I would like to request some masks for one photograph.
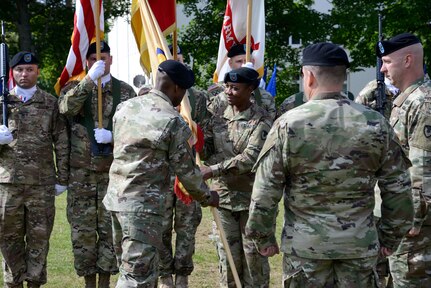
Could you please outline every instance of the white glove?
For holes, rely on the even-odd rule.
[[[245,68],[255,69],[254,66],[255,65],[251,62],[246,62],[244,65],[243,63],[241,67],[247,67]]]
[[[105,71],[105,62],[102,60],[97,60],[92,66],[88,72],[89,77],[94,81],[95,81],[103,75]]]
[[[59,184],[55,184],[56,196],[58,196],[62,194],[63,192],[67,190],[67,186],[64,186]]]
[[[95,134],[94,134],[96,142],[100,144],[104,144],[111,143],[112,141],[112,132],[103,128],[99,129],[100,128],[96,128],[95,130],[94,128]]]
[[[1,125],[0,128],[0,145],[6,145],[12,142],[13,141],[13,137],[10,131],[5,125]]]

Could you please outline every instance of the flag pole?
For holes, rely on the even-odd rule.
[[[173,33],[173,39],[172,43],[173,51],[173,58],[174,60],[178,60],[178,57],[177,52],[178,54],[177,47],[177,37],[178,39],[177,31],[177,27],[176,10],[176,0],[174,1],[175,9],[175,25]]]
[[[221,240],[226,253],[227,259],[233,275],[235,283],[237,288],[241,288],[242,287],[236,267],[233,258],[230,248],[230,247],[227,241],[226,235],[221,222],[220,216],[217,209],[214,207],[210,207],[210,209],[217,227],[219,234]],[[203,165],[200,158],[199,153],[196,153],[196,161],[199,167]],[[209,187],[207,180],[206,183]]]
[[[247,11],[247,19],[246,38],[246,62],[251,62],[251,53],[250,55],[251,40],[252,14],[252,0],[248,0]]]
[[[94,15],[95,23],[96,45],[96,59],[97,61],[101,60],[101,56],[100,29],[100,4],[99,0],[95,0],[95,4]],[[102,95],[101,78],[97,78],[98,94],[98,127],[99,129],[103,128],[102,106]]]

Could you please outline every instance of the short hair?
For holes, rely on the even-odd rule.
[[[342,84],[346,80],[347,74],[347,70],[345,65],[339,65],[335,66],[303,66],[305,67],[313,73],[319,84],[320,83],[326,83],[329,85],[338,85]]]

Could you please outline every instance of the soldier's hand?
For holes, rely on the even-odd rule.
[[[379,250],[381,256],[386,257],[387,257],[393,254],[393,253],[392,249],[390,249],[386,247],[381,246],[383,247],[380,248],[380,252]]]
[[[5,145],[9,144],[13,141],[13,137],[11,132],[10,131],[5,125],[1,125],[0,128],[0,145]]]
[[[67,190],[67,186],[62,185],[58,184],[55,184],[56,196],[58,196],[62,194],[63,192]]]
[[[211,168],[207,166],[201,166],[200,169],[202,176],[204,180],[207,180],[213,177],[213,174]]]
[[[419,234],[421,230],[420,228],[412,227],[409,231],[407,235],[407,237],[414,237],[418,235],[419,235]]]
[[[206,203],[202,203],[202,206],[206,207],[209,206],[216,207],[216,209],[219,205],[219,194],[215,191],[210,191],[210,198]]]
[[[112,132],[103,128],[96,128],[95,130],[94,128],[95,134],[94,134],[96,142],[100,144],[104,144],[111,143],[112,141]]]
[[[277,244],[275,244],[270,246],[269,246],[260,250],[259,252],[262,256],[269,257],[276,255],[274,254],[279,254],[279,248]]]
[[[99,60],[95,62],[90,69],[89,68],[88,74],[91,79],[91,80],[95,81],[103,75],[105,71],[105,63],[103,60]]]

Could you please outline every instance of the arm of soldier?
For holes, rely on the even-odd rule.
[[[242,152],[234,157],[225,160],[217,164],[210,166],[213,173],[213,177],[216,177],[220,175],[231,174],[242,174],[250,172],[255,164],[261,150],[264,144],[269,131],[271,127],[271,122],[265,119],[264,121],[262,118],[260,122],[251,134],[246,147]]]
[[[379,233],[379,239],[383,247],[389,248],[391,250],[395,251],[400,241],[412,226],[413,216],[413,204],[410,191],[411,183],[408,169],[411,165],[403,151],[393,131],[388,125],[387,132],[389,136],[387,142],[386,149],[383,154],[381,161],[381,166],[377,174],[379,187],[381,191],[381,196],[382,200],[381,211],[382,215],[380,224],[377,228]]]
[[[411,187],[411,191],[413,199],[413,204],[415,213],[414,216],[413,227],[409,232],[409,236],[417,236],[420,232],[421,227],[429,213],[429,208],[431,197],[430,189],[431,181],[431,152],[418,148],[410,146],[409,157],[412,163],[412,167],[410,169]]]
[[[263,89],[261,89],[262,101],[264,107],[263,107],[268,113],[271,119],[273,120],[276,118],[277,112],[277,111],[274,98],[270,93]]]
[[[187,141],[191,135],[191,132],[186,123],[178,118],[174,118],[169,124],[167,128],[169,132],[170,141],[168,151],[168,159],[171,170],[177,175],[181,183],[190,195],[196,200],[200,202],[204,205],[212,201],[210,192],[202,177],[199,167],[195,164],[193,152]]]
[[[412,105],[410,114],[411,118],[407,121],[410,123],[409,130],[409,158],[412,163],[412,167],[410,168],[410,172],[412,183],[412,189],[413,201],[415,209],[415,216],[413,229],[409,233],[410,236],[415,236],[419,234],[421,226],[429,213],[429,208],[431,201],[431,113],[429,112],[431,108],[431,104],[426,102],[421,105],[416,106]]]
[[[59,99],[58,100],[60,113],[61,113],[67,116],[74,116],[78,114],[84,104],[85,100],[89,97],[91,91],[95,85],[91,78],[87,75],[84,79],[79,82],[75,81],[69,83],[61,90]]]
[[[273,127],[270,132],[255,167],[256,169],[256,175],[251,200],[248,219],[245,230],[247,237],[252,239],[260,253],[267,256],[271,256],[278,251],[278,245],[275,237],[276,221],[278,210],[278,204],[282,197],[286,182],[287,177],[283,163],[287,163],[286,155],[283,152],[287,146],[280,144],[287,141],[282,139],[277,130]]]
[[[201,123],[203,124],[201,128],[204,134],[204,144],[201,154],[200,152],[200,157],[203,161],[210,159],[211,155],[215,154],[214,136],[213,133],[213,121],[214,117],[212,113],[208,111],[207,110],[206,119]]]
[[[55,109],[53,115],[52,123],[53,139],[54,148],[57,171],[57,184],[68,186],[69,168],[69,163],[70,145],[67,120],[65,116],[60,114],[57,105],[55,105]]]

